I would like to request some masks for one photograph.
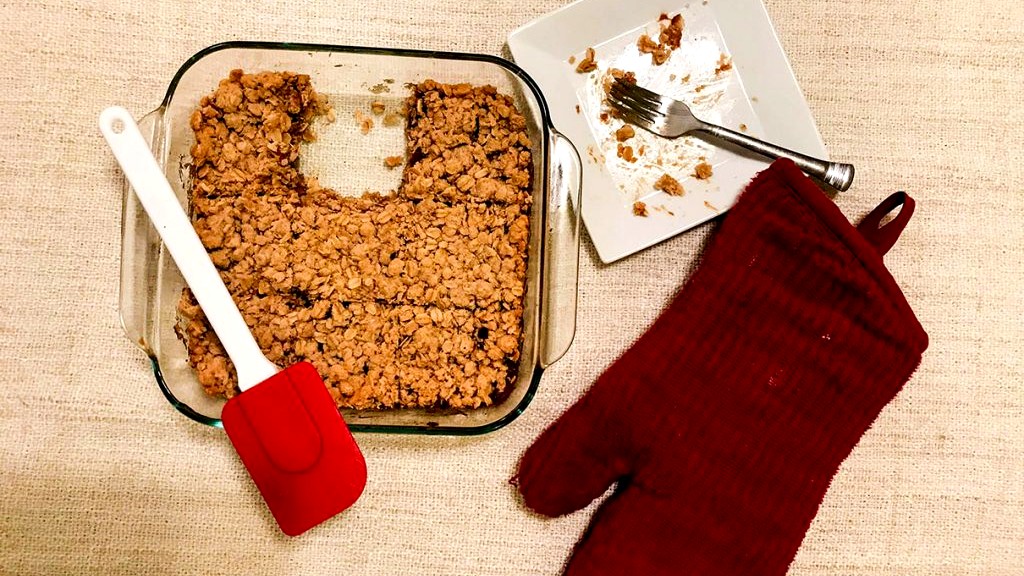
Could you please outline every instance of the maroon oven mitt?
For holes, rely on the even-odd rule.
[[[542,515],[559,516],[582,508],[618,481],[618,489],[599,509],[568,563],[567,574],[628,574],[773,575],[786,573],[837,469],[880,412],[914,372],[928,343],[927,336],[882,260],[912,215],[914,202],[902,192],[889,197],[854,229],[827,197],[792,162],[780,159],[754,179],[716,231],[696,272],[647,332],[602,374],[589,391],[534,442],[522,458],[515,479],[526,505]],[[899,214],[882,227],[881,218],[902,204]]]

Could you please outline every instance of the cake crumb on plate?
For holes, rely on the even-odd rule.
[[[583,58],[576,67],[576,71],[579,73],[588,73],[596,69],[597,67],[595,51],[592,47],[588,47]]]
[[[674,178],[668,174],[664,174],[654,183],[654,188],[657,190],[662,191],[672,196],[683,196],[685,193],[683,186]]]
[[[694,169],[694,176],[698,179],[702,180],[706,180],[710,178],[713,174],[713,170],[711,165],[705,161],[701,161]]]

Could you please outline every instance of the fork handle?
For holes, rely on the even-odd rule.
[[[778,158],[782,157],[790,159],[802,170],[806,173],[816,177],[839,191],[846,191],[851,186],[855,172],[853,164],[839,163],[826,161],[802,154],[752,137],[726,128],[703,122],[700,130],[724,140],[771,158]]]

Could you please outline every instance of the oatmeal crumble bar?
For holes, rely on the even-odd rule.
[[[227,275],[226,282],[232,293],[302,290],[312,298],[383,301],[461,307],[487,306],[500,301],[511,305],[522,298],[529,220],[516,206],[450,205],[427,199],[417,204],[393,197],[365,197],[361,199],[342,199],[325,190],[317,206],[303,206],[299,195],[203,200],[193,203],[196,229],[219,269],[236,273]]]
[[[407,154],[409,161],[398,195],[416,199],[434,197],[448,201],[489,202],[520,206],[526,211],[531,202],[530,187],[532,160],[529,138],[526,133],[526,120],[515,107],[510,97],[499,94],[492,86],[474,87],[467,84],[447,85],[427,81],[413,88],[413,94],[407,101]]]
[[[406,164],[400,189],[395,194],[341,197],[298,170],[299,143],[313,140],[312,119],[333,113],[326,101],[314,91],[307,76],[289,73],[244,74],[236,70],[200,102],[190,121],[197,140],[192,150],[191,215],[195,228],[265,355],[281,365],[307,360],[317,367],[338,406],[362,409],[405,407],[473,408],[493,403],[516,378],[522,334],[532,166],[526,123],[510,99],[488,86],[446,85],[428,81],[413,87],[407,106],[407,156],[387,159],[388,164]],[[233,366],[188,289],[179,301],[179,332],[202,387],[210,394],[230,397],[238,392]],[[357,111],[356,121],[373,126],[368,116]],[[371,103],[373,114],[384,111]]]
[[[273,295],[261,299],[260,307],[243,310],[243,318],[251,325],[257,342],[271,361],[288,364],[298,358],[311,362],[325,379],[334,398],[353,408],[377,408],[409,404],[400,401],[400,397],[433,398],[432,404],[415,403],[419,406],[435,405],[444,398],[438,391],[444,389],[465,399],[462,408],[484,405],[487,397],[505,388],[512,362],[518,359],[517,319],[515,315],[487,310],[479,311],[403,305],[392,306],[368,302],[337,302],[330,304],[323,299],[309,308],[289,295]],[[236,394],[233,368],[215,336],[204,322],[190,322],[185,334],[205,349],[197,371],[206,390],[230,397]],[[196,302],[190,298],[182,304],[182,313],[196,319],[204,318]],[[300,338],[281,336],[295,332]]]

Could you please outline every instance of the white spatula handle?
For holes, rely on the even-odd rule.
[[[265,357],[255,341],[205,249],[131,115],[123,107],[109,107],[100,114],[100,129],[140,201],[235,366],[240,388],[244,391],[275,374],[279,369]]]

